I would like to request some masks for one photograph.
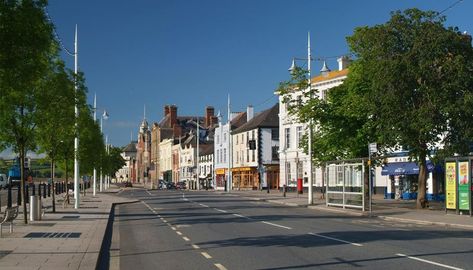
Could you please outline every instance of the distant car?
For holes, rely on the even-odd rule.
[[[180,190],[185,189],[187,188],[186,186],[186,182],[182,181],[181,181],[177,183],[176,186],[177,189],[182,189]]]
[[[133,186],[131,182],[125,182],[124,185],[124,187],[132,187]]]
[[[3,188],[7,188],[8,186],[7,176],[4,174],[0,174],[0,189]]]

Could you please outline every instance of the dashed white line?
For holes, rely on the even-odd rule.
[[[200,249],[200,247],[198,245],[192,244],[192,247],[195,249]]]
[[[227,211],[225,210],[214,208],[215,210],[223,213],[227,213]]]
[[[199,203],[199,205],[203,206],[204,207],[210,207],[207,205]]]
[[[332,240],[348,244],[360,247],[363,246],[362,244],[351,242],[340,239],[327,236],[319,234],[313,233],[309,233],[307,234],[311,235]]]
[[[179,235],[182,235],[182,233],[178,231],[175,232]]]
[[[201,252],[201,253],[206,259],[210,259],[213,257],[211,256],[206,252]]]
[[[152,195],[147,189],[146,191],[151,197]]]
[[[227,270],[227,268],[225,268],[222,264],[216,263],[217,264],[213,264],[220,270]]]
[[[415,260],[427,263],[438,266],[450,269],[459,270],[464,270],[461,268],[459,268],[443,264],[442,264],[435,262],[423,259],[421,259],[416,257],[410,256],[403,254],[398,253],[397,256],[404,257]]]
[[[172,230],[176,231],[176,228],[175,227],[171,227]]]
[[[262,223],[273,226],[282,228],[290,230],[291,229],[293,228],[289,227],[273,223],[264,221],[262,221]]]
[[[181,237],[186,241],[190,241],[190,239],[186,237]]]
[[[239,214],[232,214],[235,216],[243,218],[248,218],[244,216]]]

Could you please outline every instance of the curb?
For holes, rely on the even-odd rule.
[[[384,216],[380,215],[381,216],[376,216],[377,218],[389,221],[397,221],[407,223],[411,223],[423,225],[432,225],[448,227],[456,228],[460,228],[464,229],[473,230],[473,225],[466,225],[462,224],[450,223],[431,221],[424,221],[420,220],[410,219],[395,217]]]

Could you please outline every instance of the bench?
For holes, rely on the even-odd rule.
[[[0,239],[2,236],[2,232],[3,230],[2,225],[5,223],[10,222],[10,233],[14,232],[13,231],[13,220],[17,218],[19,210],[19,207],[17,206],[13,206],[15,207],[7,208],[5,210],[4,215],[1,222],[0,223]]]

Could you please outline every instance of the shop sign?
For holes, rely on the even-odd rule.
[[[449,209],[456,209],[456,173],[457,175],[456,168],[456,162],[447,162],[446,165],[446,208]]]
[[[219,168],[221,169],[217,169],[215,170],[216,174],[225,174],[225,169],[223,168]]]
[[[470,197],[469,193],[470,185],[468,167],[468,161],[463,161],[458,163],[459,164],[458,183],[458,193],[459,209],[462,210],[469,210],[470,208]]]

